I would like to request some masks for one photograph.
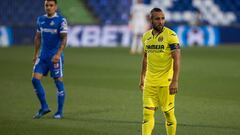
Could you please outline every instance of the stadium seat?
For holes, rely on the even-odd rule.
[[[43,14],[42,3],[42,1],[36,1],[32,2],[32,0],[23,0],[25,1],[17,0],[1,0],[0,3],[1,6],[0,11],[0,25],[14,26],[29,25],[34,25],[36,20],[36,16]]]
[[[183,24],[189,22],[196,11],[200,11],[204,16],[203,18],[205,22],[214,25],[223,25],[240,24],[240,0],[207,0],[203,1],[197,0],[169,0],[167,1],[163,1],[159,7],[165,6],[164,10],[167,10],[166,14],[168,15],[167,20],[168,23],[177,24]],[[35,25],[36,17],[44,13],[42,1],[38,0],[32,2],[32,0],[1,0],[0,3],[1,6],[0,11],[0,25],[12,26],[16,26],[27,25],[31,26]],[[132,0],[87,0],[86,3],[93,15],[97,17],[101,25],[109,24],[112,25],[117,25],[128,24],[130,12],[130,9],[132,4]],[[153,2],[157,5],[161,1],[153,0],[148,0],[147,3]]]

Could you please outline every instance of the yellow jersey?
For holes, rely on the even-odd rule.
[[[166,27],[164,27],[162,32],[160,34],[156,35],[153,36],[152,31],[153,29],[150,30],[144,33],[143,36],[142,40],[144,48],[144,52],[147,53],[147,67],[144,84],[148,86],[169,86],[171,82],[171,80],[173,76],[173,61],[171,53],[174,49],[178,49],[179,47],[179,41],[177,36],[175,32],[170,29]]]

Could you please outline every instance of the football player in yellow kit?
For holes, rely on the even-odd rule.
[[[139,87],[143,92],[143,114],[142,135],[151,135],[154,127],[154,114],[158,106],[165,115],[167,135],[176,135],[176,124],[177,126],[176,118],[174,112],[174,105],[175,95],[178,90],[178,84],[180,65],[180,46],[178,38],[175,32],[168,28],[164,26],[165,22],[165,18],[164,14],[162,10],[158,8],[153,8],[150,13],[151,17],[152,29],[144,33],[142,40],[144,48],[144,52],[142,64],[142,68]]]

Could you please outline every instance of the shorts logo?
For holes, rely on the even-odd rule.
[[[59,64],[57,62],[55,65],[54,63],[54,68],[58,68],[59,66]]]
[[[56,75],[59,74],[59,71],[56,71],[55,73]]]

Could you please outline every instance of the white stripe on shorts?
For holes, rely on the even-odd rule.
[[[62,61],[62,57],[60,57],[60,77],[63,77],[63,72]]]

